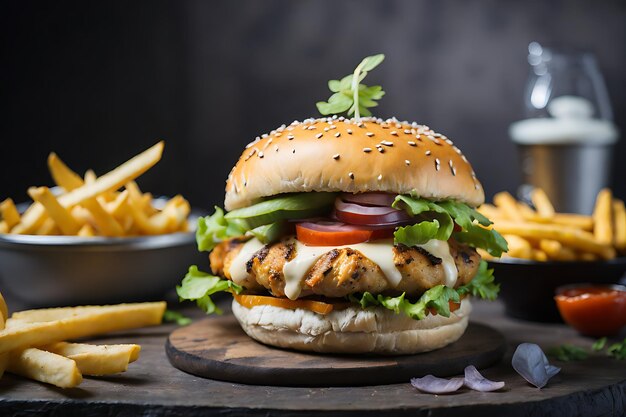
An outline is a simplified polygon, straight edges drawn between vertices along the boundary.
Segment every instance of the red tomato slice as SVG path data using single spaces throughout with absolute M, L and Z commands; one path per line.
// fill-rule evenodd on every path
M 307 222 L 296 224 L 296 234 L 299 241 L 310 246 L 340 246 L 365 242 L 371 240 L 392 237 L 394 229 L 382 229 L 374 230 L 358 227 L 337 222 L 319 222 L 315 223 Z

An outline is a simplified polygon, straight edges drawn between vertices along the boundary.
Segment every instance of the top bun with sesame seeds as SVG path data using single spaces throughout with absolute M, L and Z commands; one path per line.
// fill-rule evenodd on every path
M 358 193 L 378 191 L 400 194 L 412 193 L 430 200 L 454 200 L 476 207 L 484 202 L 484 192 L 470 164 L 461 152 L 449 139 L 426 126 L 390 119 L 385 120 L 373 118 L 348 119 L 333 117 L 332 118 L 310 119 L 279 128 L 249 144 L 244 151 L 228 177 L 226 186 L 225 207 L 228 211 L 251 205 L 262 198 L 286 193 L 309 192 L 341 192 Z

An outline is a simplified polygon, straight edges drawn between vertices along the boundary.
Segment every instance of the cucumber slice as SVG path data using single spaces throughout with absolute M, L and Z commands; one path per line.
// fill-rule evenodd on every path
M 287 194 L 266 200 L 248 207 L 234 210 L 225 215 L 225 218 L 229 220 L 238 219 L 244 220 L 248 224 L 250 228 L 254 228 L 283 220 L 312 217 L 327 213 L 329 212 L 336 197 L 337 193 L 317 192 Z
M 260 241 L 265 244 L 271 243 L 276 241 L 280 238 L 288 233 L 290 229 L 290 225 L 287 221 L 283 220 L 269 224 L 260 226 L 249 231 L 247 233 L 251 234 L 255 237 Z

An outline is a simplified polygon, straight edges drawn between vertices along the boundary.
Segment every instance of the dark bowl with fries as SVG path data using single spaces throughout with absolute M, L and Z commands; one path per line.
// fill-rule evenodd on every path
M 579 283 L 600 284 L 617 284 L 626 272 L 626 257 L 619 257 L 614 259 L 603 261 L 537 261 L 524 259 L 510 258 L 489 261 L 490 268 L 494 268 L 494 275 L 500 286 L 499 298 L 504 303 L 505 311 L 508 316 L 525 320 L 541 322 L 563 322 L 554 301 L 554 297 L 557 287 Z
M 103 304 L 162 299 L 164 294 L 173 288 L 185 274 L 189 265 L 207 263 L 206 259 L 197 251 L 193 226 L 191 231 L 150 236 L 122 237 L 43 236 L 31 235 L 0 234 L 0 280 L 3 289 L 31 307 L 96 304 Z M 190 225 L 195 225 L 198 217 L 204 214 L 193 210 L 188 220 Z

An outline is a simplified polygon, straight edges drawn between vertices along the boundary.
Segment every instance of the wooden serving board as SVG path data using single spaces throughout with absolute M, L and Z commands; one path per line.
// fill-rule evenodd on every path
M 166 344 L 166 353 L 172 365 L 185 372 L 206 378 L 257 385 L 276 386 L 354 386 L 375 385 L 408 382 L 410 378 L 433 374 L 441 377 L 462 374 L 465 367 L 471 364 L 479 368 L 485 368 L 499 361 L 505 352 L 506 344 L 503 335 L 493 328 L 480 324 L 470 323 L 464 335 L 456 342 L 440 350 L 413 355 L 394 356 L 338 355 L 306 353 L 270 347 L 259 343 L 247 336 L 232 315 L 205 319 L 171 333 Z

